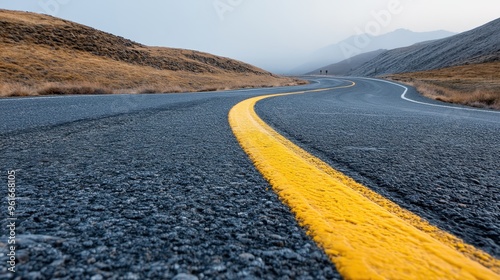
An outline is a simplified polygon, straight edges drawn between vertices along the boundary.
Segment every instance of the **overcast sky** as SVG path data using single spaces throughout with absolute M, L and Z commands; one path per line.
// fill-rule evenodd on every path
M 382 34 L 401 28 L 409 29 L 413 31 L 427 31 L 442 30 L 461 32 L 474 28 L 500 17 L 500 0 L 355 0 L 351 1 L 341 0 L 142 0 L 0 0 L 0 8 L 44 13 L 74 21 L 148 45 L 193 49 L 242 60 L 272 71 L 293 65 L 294 58 L 299 57 L 331 44 L 336 43 L 354 34 L 359 30 L 370 30 Z

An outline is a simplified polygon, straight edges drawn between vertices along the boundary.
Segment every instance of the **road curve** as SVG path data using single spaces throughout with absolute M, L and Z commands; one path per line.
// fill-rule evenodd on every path
M 237 143 L 227 122 L 227 114 L 234 105 L 252 96 L 332 87 L 342 84 L 340 79 L 312 78 L 312 84 L 299 87 L 188 94 L 55 97 L 36 99 L 0 99 L 1 172 L 16 169 L 18 188 L 18 275 L 29 277 L 60 277 L 81 278 L 98 277 L 151 278 L 196 277 L 203 279 L 218 277 L 235 278 L 250 277 L 268 279 L 284 278 L 329 279 L 340 277 L 326 255 L 301 230 L 290 211 L 271 190 L 269 185 L 255 169 Z M 356 88 L 334 92 L 322 92 L 269 99 L 256 104 L 257 113 L 267 122 L 292 141 L 346 174 L 422 217 L 498 258 L 498 228 L 494 222 L 498 217 L 498 148 L 493 141 L 498 138 L 499 118 L 491 113 L 438 108 L 402 100 L 400 87 L 370 80 L 356 79 Z M 410 90 L 406 96 L 418 101 L 430 102 Z M 2 268 L 1 275 L 10 275 Z
M 498 141 L 500 134 L 500 115 L 497 111 L 478 110 L 436 102 L 422 97 L 410 88 L 402 98 L 405 88 L 384 81 L 358 78 L 349 78 L 356 83 L 355 87 L 323 92 L 274 98 L 257 103 L 256 112 L 269 124 L 286 137 L 343 173 L 441 228 L 458 236 L 466 241 L 498 258 L 500 254 L 500 229 L 497 222 L 500 216 L 500 148 Z
M 461 240 L 433 226 L 335 170 L 319 159 L 294 144 L 267 125 L 254 111 L 255 104 L 269 98 L 347 89 L 351 89 L 356 86 L 355 82 L 349 81 L 348 85 L 325 89 L 255 97 L 241 102 L 230 111 L 229 118 L 231 126 L 238 140 L 258 169 L 271 184 L 284 202 L 289 205 L 301 223 L 331 258 L 342 275 L 349 279 L 402 279 L 412 275 L 418 276 L 423 279 L 436 279 L 440 278 L 459 279 L 496 278 L 499 272 L 500 262 L 493 257 L 465 243 Z M 403 97 L 409 89 L 405 88 Z

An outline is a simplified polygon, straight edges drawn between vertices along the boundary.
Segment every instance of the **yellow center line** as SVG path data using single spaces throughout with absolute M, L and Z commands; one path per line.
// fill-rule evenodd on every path
M 259 101 L 268 98 L 278 96 L 330 90 L 356 86 L 353 81 L 350 86 L 261 96 L 248 99 L 231 108 L 229 119 L 233 132 L 244 150 L 264 177 L 268 180 L 283 202 L 291 208 L 300 224 L 308 230 L 308 234 L 320 245 L 335 264 L 340 274 L 347 279 L 500 279 L 500 261 L 454 236 L 437 228 L 426 221 L 344 175 L 283 137 L 258 117 L 254 109 L 255 104 Z

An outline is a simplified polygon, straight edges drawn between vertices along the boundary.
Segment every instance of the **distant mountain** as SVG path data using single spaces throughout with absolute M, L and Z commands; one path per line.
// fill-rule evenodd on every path
M 500 18 L 478 28 L 447 38 L 423 44 L 414 45 L 409 47 L 396 49 L 385 52 L 356 69 L 350 72 L 349 75 L 360 76 L 373 76 L 397 73 L 422 71 L 467 64 L 500 61 Z
M 444 31 L 422 32 L 415 32 L 404 29 L 399 29 L 392 32 L 379 36 L 373 36 L 366 34 L 353 36 L 336 44 L 333 44 L 318 50 L 309 56 L 304 63 L 291 71 L 292 73 L 297 74 L 307 73 L 329 64 L 336 63 L 360 54 L 370 52 L 381 49 L 392 49 L 412 45 L 420 42 L 439 39 L 455 35 L 455 33 Z
M 328 71 L 328 75 L 332 75 L 343 76 L 347 75 L 350 72 L 358 68 L 367 62 L 373 59 L 379 55 L 387 51 L 388 50 L 380 49 L 382 50 L 371 51 L 373 52 L 364 53 L 342 61 L 337 63 L 326 66 L 307 73 L 308 75 L 319 74 L 320 72 L 325 73 L 325 70 Z

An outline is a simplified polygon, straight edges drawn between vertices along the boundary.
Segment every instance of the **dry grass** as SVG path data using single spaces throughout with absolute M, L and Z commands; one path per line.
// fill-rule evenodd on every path
M 487 108 L 500 110 L 500 62 L 490 62 L 492 63 L 473 64 L 421 72 L 396 74 L 384 77 L 414 86 L 420 93 L 427 97 L 446 102 L 447 102 L 483 108 Z
M 294 79 L 277 76 L 256 67 L 234 60 L 194 51 L 146 46 L 87 27 L 78 24 L 48 16 L 29 13 L 0 10 L 0 96 L 26 96 L 62 94 L 148 93 L 187 92 L 233 89 L 237 88 L 277 86 L 301 84 L 305 82 Z

